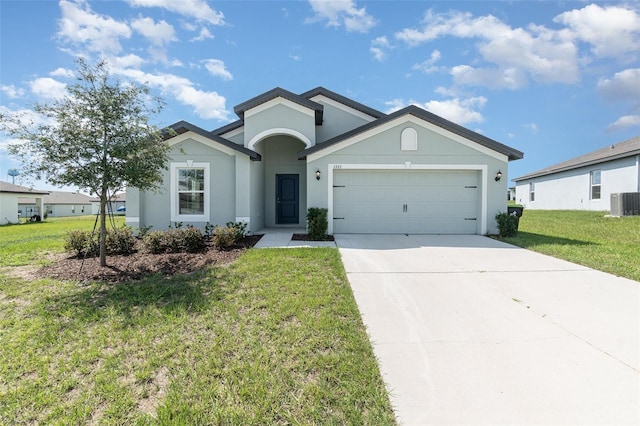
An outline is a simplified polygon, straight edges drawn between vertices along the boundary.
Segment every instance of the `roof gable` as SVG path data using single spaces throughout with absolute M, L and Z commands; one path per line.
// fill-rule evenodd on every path
M 299 157 L 301 159 L 306 158 L 307 155 L 319 152 L 329 147 L 340 143 L 367 131 L 374 129 L 405 115 L 411 115 L 464 138 L 474 142 L 508 157 L 509 161 L 523 158 L 523 153 L 489 138 L 447 120 L 414 105 L 411 105 L 404 108 L 370 123 L 364 125 L 340 135 L 300 152 Z
M 385 116 L 386 114 L 346 97 L 322 87 L 318 87 L 299 95 L 302 97 L 310 99 L 316 96 L 321 95 L 333 100 L 353 109 L 364 113 L 376 119 Z
M 190 131 L 222 145 L 233 150 L 237 151 L 249 156 L 253 160 L 260 160 L 261 158 L 260 154 L 241 145 L 236 144 L 212 132 L 207 131 L 199 127 L 185 121 L 180 121 L 168 127 L 180 135 L 189 131 Z M 164 140 L 169 140 L 175 136 L 167 134 Z
M 635 137 L 574 158 L 545 168 L 532 173 L 515 178 L 513 181 L 518 181 L 552 174 L 579 168 L 591 165 L 598 164 L 631 156 L 640 155 L 640 136 Z
M 245 112 L 249 110 L 279 97 L 295 103 L 304 107 L 311 109 L 314 113 L 316 125 L 321 125 L 323 118 L 323 107 L 322 105 L 304 97 L 293 93 L 277 86 L 276 88 L 257 96 L 234 107 L 234 112 L 239 116 L 241 120 L 244 120 Z

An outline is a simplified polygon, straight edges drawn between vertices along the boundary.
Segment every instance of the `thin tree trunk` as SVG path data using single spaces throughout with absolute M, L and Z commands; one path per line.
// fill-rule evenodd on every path
M 99 243 L 99 254 L 100 266 L 103 267 L 107 266 L 106 259 L 106 215 L 107 193 L 107 189 L 102 187 L 102 192 L 100 198 L 100 220 Z

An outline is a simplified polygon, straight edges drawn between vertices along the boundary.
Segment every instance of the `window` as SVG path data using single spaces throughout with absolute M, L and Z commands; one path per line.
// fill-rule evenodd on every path
M 529 187 L 529 199 L 531 202 L 535 201 L 535 184 L 534 182 L 530 182 Z
M 171 168 L 171 221 L 184 221 L 209 222 L 209 163 L 196 163 L 189 161 L 185 163 L 172 163 Z
M 601 198 L 601 170 L 595 170 L 590 172 L 590 184 L 591 188 L 590 197 L 593 200 L 597 200 Z

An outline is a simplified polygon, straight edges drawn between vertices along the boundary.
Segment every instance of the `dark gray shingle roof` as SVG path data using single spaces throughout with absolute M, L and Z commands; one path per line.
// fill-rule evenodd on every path
M 635 137 L 577 157 L 513 179 L 513 181 L 519 181 L 547 175 L 605 162 L 640 154 L 640 136 Z
M 309 99 L 316 96 L 321 95 L 336 101 L 342 104 L 350 107 L 354 109 L 376 118 L 380 118 L 386 115 L 379 111 L 369 107 L 363 104 L 346 97 L 322 87 L 318 87 L 299 95 Z
M 411 105 L 404 108 L 370 123 L 364 125 L 300 152 L 298 156 L 301 160 L 308 155 L 320 151 L 330 146 L 341 142 L 359 134 L 382 125 L 399 117 L 409 114 L 438 126 L 444 129 L 498 152 L 508 156 L 509 161 L 524 158 L 522 152 L 507 146 L 496 141 L 436 115 L 414 105 Z
M 180 121 L 169 126 L 172 129 L 178 134 L 182 134 L 191 131 L 221 144 L 232 149 L 247 155 L 253 160 L 261 160 L 261 155 L 256 152 L 238 144 L 236 144 L 212 132 L 207 131 L 199 127 L 185 121 Z M 166 139 L 173 137 L 167 134 Z
M 245 111 L 260 105 L 276 98 L 281 97 L 288 100 L 315 111 L 315 121 L 316 125 L 321 125 L 323 120 L 323 105 L 310 100 L 302 96 L 293 93 L 277 86 L 276 88 L 257 96 L 234 107 L 234 111 L 243 121 Z

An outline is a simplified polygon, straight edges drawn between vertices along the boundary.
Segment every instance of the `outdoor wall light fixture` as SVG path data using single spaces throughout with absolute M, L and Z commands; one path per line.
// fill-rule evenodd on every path
M 321 171 L 318 169 L 315 174 L 316 176 L 316 180 L 320 180 L 321 176 Z
M 500 181 L 502 177 L 502 174 L 500 170 L 496 173 L 495 180 L 496 182 Z

